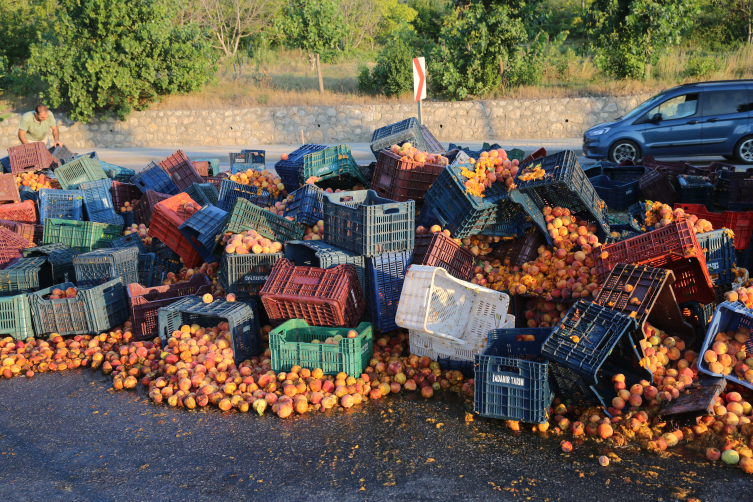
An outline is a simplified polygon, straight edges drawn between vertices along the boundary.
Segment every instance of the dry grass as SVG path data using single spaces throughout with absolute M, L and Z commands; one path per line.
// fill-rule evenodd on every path
M 206 86 L 202 92 L 165 97 L 151 109 L 180 110 L 291 106 L 318 106 L 410 103 L 412 97 L 393 98 L 365 95 L 357 92 L 357 73 L 359 65 L 365 63 L 372 67 L 376 55 L 372 54 L 324 65 L 322 69 L 325 93 L 319 94 L 316 70 L 310 67 L 308 56 L 302 51 L 269 51 L 261 49 L 255 52 L 246 62 L 240 75 L 234 68 L 232 61 L 225 61 L 217 75 L 216 81 Z M 687 49 L 675 50 L 661 58 L 653 70 L 651 78 L 644 80 L 615 80 L 607 78 L 596 68 L 591 58 L 574 58 L 566 64 L 554 63 L 544 67 L 542 84 L 511 89 L 499 89 L 484 95 L 481 99 L 537 99 L 654 93 L 684 83 L 695 81 L 753 78 L 753 48 L 745 46 L 728 54 L 703 57 L 717 60 L 708 72 L 690 76 L 687 70 L 699 61 L 699 54 Z M 0 112 L 29 110 L 36 102 L 35 97 L 15 97 L 0 94 Z

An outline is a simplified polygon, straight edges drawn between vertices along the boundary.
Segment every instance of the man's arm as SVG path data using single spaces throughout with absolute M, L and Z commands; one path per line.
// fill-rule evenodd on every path
M 59 139 L 59 130 L 57 126 L 53 126 L 51 129 L 53 134 L 54 141 L 54 145 L 57 146 L 62 146 L 63 144 Z
M 26 137 L 26 131 L 19 129 L 18 132 L 18 137 L 22 144 L 28 144 L 29 142 L 27 138 Z

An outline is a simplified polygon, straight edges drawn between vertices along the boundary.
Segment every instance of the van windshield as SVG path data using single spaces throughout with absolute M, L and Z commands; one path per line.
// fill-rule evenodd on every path
M 652 108 L 654 104 L 661 100 L 665 96 L 666 92 L 662 92 L 652 97 L 634 109 L 624 116 L 622 120 L 625 120 L 637 117 Z

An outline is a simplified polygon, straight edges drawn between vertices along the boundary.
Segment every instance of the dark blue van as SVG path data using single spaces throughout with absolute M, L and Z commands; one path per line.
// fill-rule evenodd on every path
M 628 159 L 636 161 L 647 155 L 658 157 L 721 156 L 745 164 L 753 164 L 753 80 L 737 80 L 686 84 L 668 90 L 656 95 L 616 121 L 597 125 L 585 131 L 583 142 L 583 153 L 587 158 L 606 159 L 618 163 Z

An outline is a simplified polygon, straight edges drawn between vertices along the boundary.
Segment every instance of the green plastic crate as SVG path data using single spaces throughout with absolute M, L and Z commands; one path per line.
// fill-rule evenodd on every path
M 43 257 L 35 257 L 33 258 L 22 258 L 18 260 L 10 266 L 0 271 L 0 297 L 5 296 L 17 295 L 23 293 L 30 293 L 38 289 L 40 285 L 40 277 L 43 265 L 48 261 Z
M 349 328 L 311 327 L 302 319 L 293 319 L 286 322 L 270 332 L 269 343 L 271 353 L 272 367 L 275 372 L 288 371 L 295 365 L 310 369 L 321 368 L 324 374 L 336 374 L 342 372 L 355 377 L 360 376 L 373 354 L 373 328 L 371 323 L 361 323 L 354 329 L 360 334 L 355 338 L 347 338 Z M 325 340 L 336 335 L 343 337 L 337 345 L 323 343 Z M 322 343 L 312 343 L 313 340 L 318 340 Z
M 220 245 L 220 241 L 224 234 L 228 232 L 235 234 L 243 231 L 252 229 L 264 237 L 282 243 L 289 241 L 302 239 L 305 231 L 304 225 L 286 219 L 262 208 L 245 199 L 238 197 L 222 232 L 217 235 L 214 248 L 212 253 L 219 262 L 225 249 Z
M 43 245 L 60 243 L 80 252 L 88 252 L 97 249 L 108 247 L 108 243 L 121 236 L 123 230 L 122 226 L 100 223 L 58 219 L 46 219 L 44 228 Z
M 77 189 L 81 183 L 98 180 L 107 179 L 108 177 L 97 159 L 93 159 L 87 156 L 82 156 L 74 160 L 55 170 L 55 175 L 59 182 L 62 189 L 67 190 Z
M 359 167 L 352 157 L 350 146 L 345 145 L 337 145 L 339 146 L 330 147 L 323 150 L 307 154 L 303 158 L 303 178 L 298 181 L 303 185 L 307 179 L 312 176 L 316 176 L 322 180 L 344 175 L 348 175 L 366 185 L 367 182 L 360 171 Z
M 31 310 L 27 293 L 14 296 L 0 298 L 0 335 L 8 335 L 17 340 L 23 340 L 34 337 L 34 333 Z

